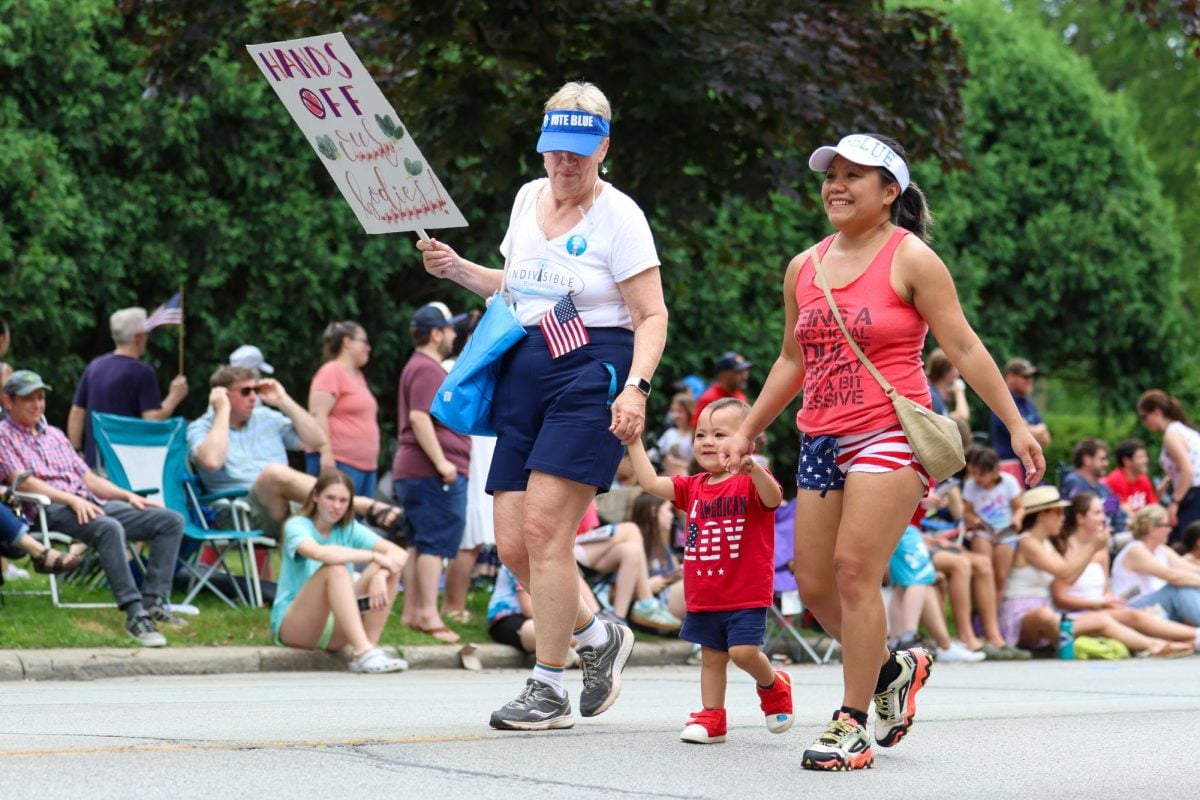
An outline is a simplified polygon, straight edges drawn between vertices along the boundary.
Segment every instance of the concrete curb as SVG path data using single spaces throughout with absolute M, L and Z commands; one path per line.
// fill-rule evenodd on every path
M 148 675 L 195 675 L 266 672 L 344 671 L 347 660 L 340 655 L 278 647 L 228 647 L 184 647 L 153 649 L 102 648 L 98 649 L 0 650 L 0 681 L 27 680 L 87 680 Z M 409 663 L 410 669 L 462 669 L 464 665 L 461 645 L 418 645 L 395 648 Z M 637 642 L 628 663 L 632 666 L 684 664 L 692 646 L 680 640 L 659 643 Z M 478 667 L 485 669 L 519 668 L 532 666 L 532 657 L 506 645 L 486 643 L 473 645 Z

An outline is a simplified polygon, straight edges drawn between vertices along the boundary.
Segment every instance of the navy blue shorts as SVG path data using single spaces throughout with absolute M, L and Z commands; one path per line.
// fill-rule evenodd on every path
M 589 328 L 590 344 L 552 360 L 541 330 L 533 326 L 528 333 L 503 359 L 494 398 L 493 421 L 498 437 L 486 486 L 486 491 L 525 491 L 530 472 L 535 470 L 598 488 L 602 492 L 610 488 L 624 449 L 611 431 L 611 402 L 623 387 L 632 361 L 633 333 L 623 328 Z
M 448 558 L 456 557 L 463 540 L 466 513 L 467 479 L 459 475 L 453 484 L 445 484 L 440 477 L 414 478 L 397 480 L 394 485 L 395 497 L 404 509 L 403 525 L 407 534 L 407 543 L 422 555 L 433 555 Z
M 765 641 L 767 608 L 750 608 L 727 611 L 687 611 L 679 637 L 710 649 L 727 652 L 731 646 L 749 645 L 761 647 Z

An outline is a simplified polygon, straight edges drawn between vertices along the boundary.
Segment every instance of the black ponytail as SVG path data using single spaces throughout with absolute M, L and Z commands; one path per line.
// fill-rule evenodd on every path
M 909 185 L 892 204 L 890 214 L 892 222 L 910 231 L 924 242 L 928 243 L 932 240 L 931 231 L 933 224 L 933 217 L 923 192 L 915 181 L 910 180 Z M 868 135 L 884 143 L 893 150 L 908 164 L 909 159 L 902 146 L 892 138 L 881 134 L 869 133 Z M 884 185 L 899 183 L 894 175 L 886 168 L 878 167 Z

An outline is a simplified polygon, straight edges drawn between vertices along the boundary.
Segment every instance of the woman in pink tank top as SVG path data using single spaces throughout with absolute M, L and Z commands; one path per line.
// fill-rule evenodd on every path
M 805 399 L 796 421 L 802 433 L 795 535 L 795 571 L 803 602 L 843 646 L 843 702 L 824 731 L 802 756 L 806 769 L 845 770 L 872 766 L 874 756 L 866 728 L 868 707 L 873 698 L 876 712 L 874 739 L 882 748 L 894 745 L 909 731 L 915 714 L 915 698 L 928 676 L 933 658 L 922 647 L 892 653 L 886 646 L 885 613 L 879 590 L 888 561 L 927 487 L 928 477 L 914 456 L 887 398 L 847 345 L 816 279 L 809 250 L 791 260 L 784 281 L 785 327 L 781 351 L 749 416 L 723 450 L 730 471 L 748 471 L 753 441 L 802 390 Z M 896 141 L 874 134 L 855 134 L 813 152 L 809 168 L 826 174 L 820 196 L 835 233 L 817 245 L 826 278 L 851 336 L 890 383 L 917 403 L 931 403 L 920 357 L 930 331 L 961 375 L 1008 426 L 1032 487 L 1046 470 L 1042 452 L 1017 410 L 994 361 L 964 317 L 950 272 L 927 243 L 930 217 L 923 193 L 910 179 L 906 155 Z

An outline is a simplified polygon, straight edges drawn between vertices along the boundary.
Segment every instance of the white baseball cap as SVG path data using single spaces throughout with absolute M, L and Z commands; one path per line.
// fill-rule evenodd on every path
M 265 361 L 262 352 L 258 347 L 251 345 L 242 345 L 232 352 L 229 357 L 229 364 L 258 370 L 263 373 L 274 374 L 274 367 Z
M 886 168 L 896 179 L 902 194 L 910 185 L 910 177 L 907 163 L 894 149 L 874 137 L 864 134 L 852 134 L 842 138 L 836 146 L 822 146 L 813 151 L 809 160 L 810 170 L 821 172 L 826 171 L 837 154 L 856 164 Z

